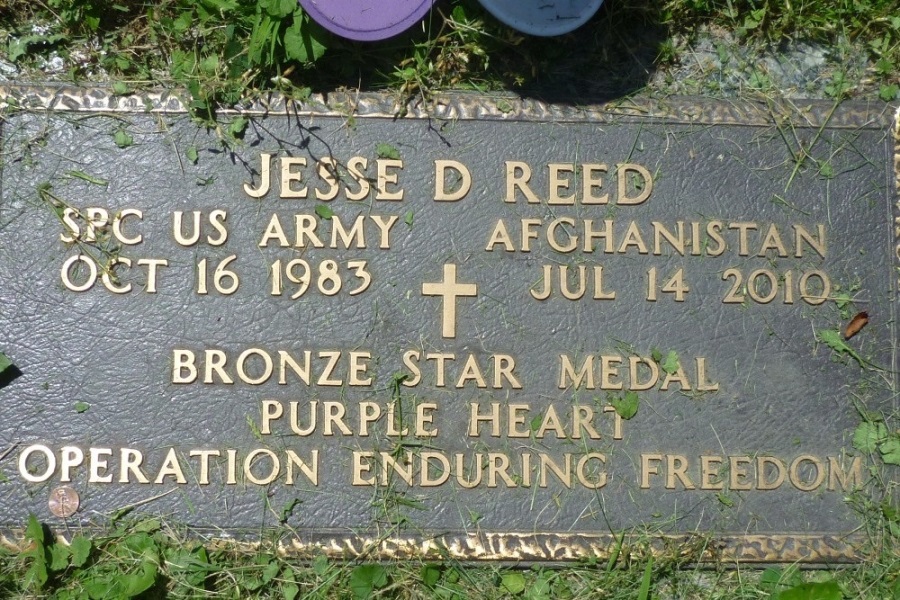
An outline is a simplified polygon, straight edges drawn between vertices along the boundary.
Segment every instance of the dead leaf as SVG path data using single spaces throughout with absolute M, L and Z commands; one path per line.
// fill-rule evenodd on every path
M 862 328 L 866 326 L 869 320 L 867 312 L 863 311 L 854 316 L 850 322 L 846 327 L 844 331 L 844 338 L 848 340 L 857 334 Z

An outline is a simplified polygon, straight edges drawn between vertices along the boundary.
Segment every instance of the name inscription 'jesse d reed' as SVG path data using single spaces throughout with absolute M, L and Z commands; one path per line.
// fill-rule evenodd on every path
M 861 411 L 896 411 L 898 241 L 890 121 L 852 105 L 786 115 L 708 104 L 698 114 L 657 107 L 639 118 L 595 109 L 497 112 L 489 102 L 457 97 L 428 118 L 388 119 L 377 98 L 364 101 L 353 120 L 326 106 L 252 116 L 243 140 L 227 143 L 194 126 L 177 105 L 148 96 L 149 112 L 127 111 L 103 95 L 67 96 L 64 110 L 47 110 L 57 97 L 18 88 L 3 92 L 17 101 L 4 115 L 0 250 L 0 349 L 17 367 L 0 389 L 3 406 L 0 505 L 10 528 L 32 513 L 49 520 L 47 499 L 77 492 L 79 512 L 54 510 L 72 521 L 135 504 L 196 526 L 238 531 L 287 521 L 296 551 L 554 560 L 604 555 L 623 531 L 650 528 L 660 536 L 699 533 L 718 539 L 709 552 L 754 561 L 842 561 L 858 555 L 852 496 L 867 493 L 873 459 L 850 444 Z M 841 347 L 838 333 L 855 312 L 866 310 L 870 324 Z

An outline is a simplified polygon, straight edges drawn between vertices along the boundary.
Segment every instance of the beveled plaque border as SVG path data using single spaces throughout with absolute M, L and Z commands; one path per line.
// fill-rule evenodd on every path
M 257 98 L 219 113 L 255 116 L 402 118 L 446 120 L 527 121 L 569 123 L 591 122 L 606 124 L 652 120 L 670 123 L 763 126 L 775 124 L 817 128 L 882 129 L 893 139 L 894 202 L 892 220 L 894 265 L 898 270 L 893 293 L 900 298 L 900 107 L 878 102 L 811 100 L 719 100 L 698 97 L 630 98 L 595 104 L 552 104 L 508 94 L 482 94 L 458 93 L 434 96 L 427 102 L 404 102 L 394 95 L 369 92 L 337 91 L 326 94 L 314 94 L 304 101 L 294 101 L 277 94 Z M 627 555 L 648 550 L 654 555 L 683 557 L 689 563 L 727 562 L 762 565 L 772 563 L 836 564 L 859 562 L 878 552 L 877 542 L 860 533 L 779 533 L 775 534 L 691 533 L 675 535 L 656 533 L 598 533 L 478 532 L 387 533 L 334 530 L 304 531 L 288 528 L 273 531 L 279 538 L 273 549 L 282 555 L 301 559 L 324 555 L 332 559 L 427 560 L 522 563 L 568 563 L 592 559 L 607 560 L 615 551 Z M 165 90 L 116 95 L 108 88 L 50 84 L 5 84 L 0 84 L 0 125 L 5 112 L 20 110 L 40 112 L 83 112 L 101 114 L 189 114 L 185 93 Z M 216 545 L 257 548 L 268 543 L 258 540 L 259 532 L 226 531 L 197 527 L 188 530 Z M 21 548 L 24 530 L 8 529 L 0 537 L 0 545 Z M 65 520 L 48 521 L 55 528 L 65 527 Z
M 651 119 L 674 123 L 684 123 L 761 126 L 782 123 L 796 126 L 840 128 L 889 128 L 895 120 L 893 106 L 880 102 L 775 99 L 755 100 L 718 100 L 709 98 L 675 96 L 661 99 L 642 97 L 634 97 L 599 103 L 550 103 L 510 94 L 480 94 L 464 92 L 437 94 L 427 101 L 406 102 L 394 95 L 376 92 L 335 91 L 328 93 L 311 94 L 306 100 L 295 101 L 278 94 L 264 95 L 218 112 L 222 114 L 405 118 L 452 120 L 527 121 L 570 123 L 584 122 L 611 123 Z M 117 114 L 126 113 L 189 113 L 186 93 L 175 90 L 147 91 L 115 96 L 109 88 L 66 85 L 0 84 L 0 110 L 14 108 L 35 111 L 73 111 Z
M 585 534 L 508 532 L 442 533 L 430 536 L 412 533 L 385 534 L 331 530 L 305 532 L 290 528 L 271 531 L 278 541 L 260 541 L 260 531 L 228 531 L 187 527 L 188 536 L 200 539 L 212 547 L 236 551 L 257 552 L 261 549 L 292 559 L 311 560 L 320 555 L 333 560 L 364 560 L 397 561 L 406 560 L 520 564 L 538 563 L 562 565 L 593 560 L 608 561 L 612 556 L 639 559 L 648 555 L 664 557 L 688 564 L 731 563 L 735 565 L 802 564 L 815 565 L 853 564 L 878 555 L 880 549 L 876 542 L 858 533 L 843 535 L 824 533 L 721 535 L 695 533 L 679 534 Z M 27 550 L 24 528 L 0 531 L 0 546 L 15 551 Z M 64 527 L 64 521 L 48 522 L 58 536 L 70 538 L 77 533 Z M 77 534 L 91 533 L 94 528 L 78 528 Z
M 444 534 L 429 538 L 421 535 L 393 535 L 382 537 L 369 534 L 332 534 L 320 532 L 313 535 L 300 534 L 281 540 L 280 550 L 286 554 L 304 557 L 322 554 L 335 559 L 365 557 L 394 560 L 403 559 L 561 563 L 591 559 L 606 560 L 620 548 L 622 557 L 648 548 L 653 555 L 675 557 L 694 563 L 723 561 L 754 564 L 799 562 L 817 564 L 852 563 L 865 557 L 867 540 L 857 535 L 812 534 L 734 535 L 694 534 L 626 534 L 619 536 L 611 534 L 491 532 Z

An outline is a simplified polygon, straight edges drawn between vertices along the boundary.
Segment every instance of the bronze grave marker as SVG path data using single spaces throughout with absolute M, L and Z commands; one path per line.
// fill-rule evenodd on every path
M 34 514 L 43 520 L 85 522 L 132 504 L 190 525 L 238 534 L 287 525 L 283 542 L 297 552 L 555 561 L 605 555 L 620 532 L 678 541 L 705 540 L 703 557 L 812 562 L 851 560 L 862 553 L 852 498 L 872 486 L 873 458 L 851 444 L 861 414 L 897 411 L 898 204 L 891 116 L 885 109 L 854 105 L 769 106 L 691 101 L 609 107 L 575 107 L 457 96 L 397 119 L 385 98 L 334 95 L 297 106 L 248 107 L 239 142 L 193 124 L 176 97 L 117 98 L 94 90 L 5 88 L 0 213 L 0 349 L 16 366 L 3 373 L 0 506 L 8 528 Z M 869 322 L 847 341 L 842 329 L 862 311 Z

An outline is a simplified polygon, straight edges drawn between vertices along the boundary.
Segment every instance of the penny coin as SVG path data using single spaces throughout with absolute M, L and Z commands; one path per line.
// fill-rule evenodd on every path
M 52 490 L 49 500 L 49 509 L 52 514 L 60 518 L 67 518 L 71 516 L 78 510 L 80 502 L 78 493 L 72 488 L 68 486 L 62 486 Z

